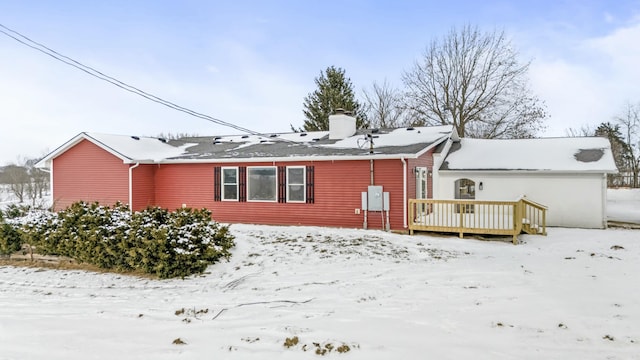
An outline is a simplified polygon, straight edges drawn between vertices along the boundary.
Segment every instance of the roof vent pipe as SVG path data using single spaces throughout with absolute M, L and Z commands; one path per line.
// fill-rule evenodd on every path
M 335 140 L 344 139 L 348 137 L 353 136 L 356 132 L 356 118 L 350 115 L 352 113 L 338 107 L 333 114 L 329 116 L 329 139 Z

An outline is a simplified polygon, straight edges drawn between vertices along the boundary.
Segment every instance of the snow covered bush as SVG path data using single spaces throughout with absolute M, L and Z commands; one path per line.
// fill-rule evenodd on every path
M 21 249 L 22 243 L 21 234 L 13 225 L 5 223 L 0 217 L 0 255 L 8 255 Z
M 22 245 L 22 238 L 21 234 L 15 226 L 10 221 L 16 216 L 21 216 L 13 211 L 18 208 L 12 205 L 4 212 L 0 209 L 0 255 L 8 255 L 19 250 Z
M 234 246 L 233 237 L 228 231 L 228 226 L 222 226 L 211 219 L 211 213 L 207 210 L 182 209 L 172 212 L 155 207 L 138 212 L 131 213 L 126 205 L 116 204 L 113 208 L 102 206 L 97 203 L 90 204 L 79 202 L 57 213 L 45 212 L 31 212 L 21 220 L 21 228 L 23 241 L 35 247 L 37 253 L 45 255 L 57 255 L 68 256 L 80 262 L 96 265 L 100 268 L 149 273 L 161 278 L 180 277 L 203 272 L 209 264 L 230 256 L 229 249 Z
M 0 208 L 0 220 L 4 218 L 5 219 L 13 219 L 25 216 L 29 211 L 31 207 L 24 205 L 20 205 L 12 204 L 8 206 L 7 206 L 5 210 L 3 212 Z

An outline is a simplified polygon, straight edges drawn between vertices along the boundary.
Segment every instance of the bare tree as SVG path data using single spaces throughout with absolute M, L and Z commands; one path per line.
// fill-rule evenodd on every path
M 167 140 L 175 140 L 183 138 L 195 137 L 199 137 L 200 135 L 196 133 L 188 133 L 182 132 L 170 133 L 172 132 L 166 133 L 162 133 L 162 132 L 154 137 Z
M 5 184 L 10 192 L 20 203 L 24 203 L 26 199 L 31 200 L 31 206 L 36 206 L 37 200 L 42 199 L 49 189 L 50 183 L 50 178 L 49 173 L 41 169 L 35 167 L 38 159 L 28 159 L 25 157 L 18 157 L 17 162 L 4 167 L 0 173 L 0 183 Z
M 394 128 L 406 125 L 406 110 L 403 105 L 401 92 L 397 89 L 392 87 L 385 79 L 382 84 L 374 82 L 370 89 L 363 90 L 364 103 L 367 116 L 371 128 Z
M 15 164 L 11 164 L 4 168 L 4 177 L 8 183 L 10 192 L 17 198 L 20 203 L 24 202 L 25 197 L 30 180 L 28 172 L 26 168 Z
M 46 193 L 49 187 L 50 179 L 49 174 L 41 169 L 35 167 L 36 159 L 31 159 L 26 161 L 24 166 L 26 170 L 29 177 L 29 180 L 26 187 L 26 193 L 28 197 L 31 201 L 31 206 L 36 206 L 37 199 L 43 199 L 44 193 Z
M 441 125 L 452 124 L 461 136 L 485 138 L 523 138 L 532 137 L 544 127 L 543 122 L 547 115 L 543 104 L 529 89 L 527 74 L 530 63 L 519 63 L 517 57 L 519 56 L 503 32 L 480 32 L 479 28 L 468 25 L 459 30 L 453 29 L 441 41 L 435 40 L 428 46 L 422 59 L 416 62 L 413 69 L 404 73 L 403 78 L 406 88 L 406 104 L 414 123 L 421 123 L 431 125 Z
M 631 186 L 635 188 L 640 187 L 639 179 L 640 167 L 640 103 L 634 104 L 627 102 L 624 106 L 621 114 L 615 117 L 615 120 L 620 124 L 623 137 L 626 146 L 625 163 L 627 166 L 627 171 L 631 173 Z
M 565 135 L 568 137 L 583 137 L 594 136 L 595 134 L 595 130 L 593 130 L 588 124 L 584 124 L 586 125 L 583 125 L 579 128 L 569 128 L 565 129 Z

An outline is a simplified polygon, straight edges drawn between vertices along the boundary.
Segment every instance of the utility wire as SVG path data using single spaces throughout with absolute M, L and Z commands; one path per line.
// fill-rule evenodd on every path
M 128 84 L 108 75 L 89 66 L 83 64 L 71 58 L 61 54 L 52 49 L 25 36 L 18 32 L 0 24 L 0 32 L 9 37 L 26 46 L 43 53 L 57 60 L 82 71 L 97 78 L 110 83 L 122 89 L 175 110 L 180 111 L 189 115 L 209 121 L 213 123 L 238 130 L 242 132 L 257 135 L 263 135 L 260 133 L 213 117 L 181 106 L 166 100 Z

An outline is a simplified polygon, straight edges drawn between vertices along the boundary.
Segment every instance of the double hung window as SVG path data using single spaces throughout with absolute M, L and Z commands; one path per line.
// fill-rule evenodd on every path
M 286 188 L 287 196 L 286 198 L 287 202 L 305 202 L 305 190 L 306 186 L 305 182 L 306 178 L 305 173 L 305 166 L 296 166 L 294 167 L 286 167 L 286 181 L 287 183 Z
M 222 184 L 223 188 L 222 195 L 222 200 L 227 201 L 238 201 L 238 167 L 222 167 Z

